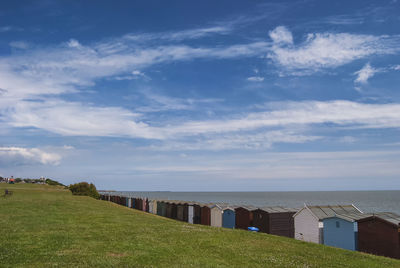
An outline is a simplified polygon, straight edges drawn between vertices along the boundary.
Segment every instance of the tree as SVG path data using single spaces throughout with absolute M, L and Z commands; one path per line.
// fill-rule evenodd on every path
M 82 182 L 78 183 L 69 185 L 69 189 L 72 193 L 74 195 L 81 195 L 90 196 L 94 198 L 99 199 L 100 197 L 99 193 L 98 193 L 96 188 L 94 184 L 85 182 Z

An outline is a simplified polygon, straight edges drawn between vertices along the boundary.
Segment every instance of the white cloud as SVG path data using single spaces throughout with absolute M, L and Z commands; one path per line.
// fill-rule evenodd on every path
M 358 71 L 354 73 L 357 77 L 355 80 L 356 83 L 366 84 L 369 78 L 373 77 L 375 74 L 375 73 L 379 72 L 379 70 L 372 67 L 371 66 L 368 62 L 363 68 Z
M 231 27 L 221 26 L 213 26 L 213 27 L 190 29 L 181 31 L 169 32 L 137 34 L 128 34 L 124 36 L 124 38 L 138 42 L 146 42 L 154 40 L 176 41 L 180 41 L 188 39 L 197 39 L 211 35 L 220 34 L 226 34 L 231 31 Z
M 269 32 L 269 35 L 273 42 L 279 44 L 293 44 L 293 38 L 292 34 L 286 27 L 282 26 L 278 26 L 273 30 Z
M 74 39 L 70 39 L 67 43 L 67 46 L 71 48 L 77 48 L 81 47 L 81 44 L 79 43 L 80 42 Z
M 21 49 L 25 49 L 29 48 L 29 44 L 27 42 L 21 41 L 14 41 L 9 43 L 10 47 L 15 48 Z
M 289 43 L 290 38 L 285 36 L 290 36 L 284 30 L 273 30 L 279 32 L 283 31 L 285 34 L 273 36 L 274 45 L 267 57 L 288 72 L 294 74 L 304 74 L 317 71 L 326 68 L 334 68 L 351 62 L 355 60 L 367 57 L 372 55 L 393 54 L 400 50 L 398 44 L 400 41 L 400 36 L 381 36 L 365 35 L 342 33 L 311 33 L 304 42 L 298 45 L 292 45 L 288 46 L 284 44 Z M 282 43 L 281 39 L 289 41 Z M 303 73 L 298 71 L 303 69 Z
M 19 102 L 5 114 L 5 119 L 12 127 L 34 127 L 62 135 L 73 136 L 101 136 L 124 137 L 135 137 L 149 139 L 175 139 L 179 137 L 221 133 L 234 133 L 240 131 L 250 131 L 264 128 L 279 127 L 291 128 L 295 126 L 304 126 L 331 123 L 339 127 L 344 126 L 352 128 L 400 128 L 400 104 L 366 104 L 348 101 L 334 101 L 324 102 L 312 101 L 271 104 L 265 108 L 269 111 L 251 113 L 244 115 L 237 114 L 218 120 L 171 122 L 166 121 L 156 126 L 142 121 L 140 115 L 125 109 L 116 107 L 95 107 L 78 103 L 72 103 L 55 100 L 43 102 Z M 177 105 L 173 103 L 163 105 Z
M 13 26 L 1 26 L 0 29 L 0 33 L 8 32 L 13 31 L 22 31 L 22 28 L 17 27 Z
M 352 136 L 344 136 L 340 138 L 339 137 L 339 142 L 350 144 L 355 143 L 358 139 Z
M 13 127 L 33 127 L 59 134 L 69 136 L 104 136 L 125 137 L 160 138 L 159 134 L 153 130 L 145 123 L 138 121 L 138 114 L 135 114 L 128 110 L 117 107 L 95 107 L 78 103 L 66 102 L 58 100 L 48 100 L 44 102 L 29 102 L 21 101 L 14 106 L 14 108 L 9 110 L 6 116 L 8 120 Z
M 298 134 L 292 131 L 282 130 L 274 131 L 265 131 L 257 134 L 251 133 L 226 134 L 218 135 L 209 135 L 205 137 L 189 141 L 166 141 L 164 145 L 152 147 L 158 151 L 161 150 L 209 150 L 214 151 L 236 149 L 265 149 L 269 148 L 276 143 L 305 143 L 310 141 L 314 141 L 322 137 Z
M 219 120 L 209 121 L 187 122 L 164 130 L 168 135 L 193 135 L 205 133 L 218 133 L 257 129 L 267 127 L 320 124 L 327 123 L 332 123 L 338 126 L 375 128 L 396 128 L 400 127 L 400 104 L 368 104 L 340 100 L 324 102 L 314 101 L 280 103 L 270 106 L 271 111 L 250 113 L 241 117 L 237 115 L 233 118 L 227 118 Z
M 253 82 L 260 82 L 264 81 L 264 77 L 256 76 L 252 76 L 254 77 L 248 77 L 247 80 Z
M 7 147 L 0 147 L 0 164 L 12 164 L 16 165 L 33 164 L 37 164 L 37 163 L 45 165 L 57 165 L 60 163 L 61 157 L 60 155 L 53 153 L 46 152 L 40 149 L 36 148 Z

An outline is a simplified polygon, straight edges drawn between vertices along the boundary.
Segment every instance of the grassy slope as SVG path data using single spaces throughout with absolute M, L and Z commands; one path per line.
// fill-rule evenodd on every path
M 0 267 L 29 267 L 60 266 L 87 267 L 178 266 L 214 267 L 218 266 L 241 267 L 385 267 L 400 267 L 400 261 L 303 242 L 265 234 L 188 224 L 137 211 L 108 202 L 85 197 L 73 196 L 67 191 L 56 187 L 23 184 L 17 185 L 8 185 L 0 184 L 0 195 L 4 192 L 5 186 L 14 191 L 14 196 L 6 198 L 0 197 Z

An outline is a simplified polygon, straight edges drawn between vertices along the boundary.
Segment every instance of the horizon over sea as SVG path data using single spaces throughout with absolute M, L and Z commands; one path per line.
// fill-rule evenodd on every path
M 162 191 L 98 191 L 104 193 L 112 193 L 118 195 L 122 195 L 130 197 L 146 197 L 150 199 L 164 199 L 169 200 L 192 201 L 204 203 L 226 203 L 232 205 L 250 205 L 258 207 L 269 206 L 281 206 L 291 208 L 299 208 L 303 207 L 305 203 L 309 205 L 326 205 L 349 204 L 353 204 L 364 212 L 393 212 L 400 215 L 400 190 L 378 190 L 376 191 L 290 191 L 246 192 L 184 192 Z

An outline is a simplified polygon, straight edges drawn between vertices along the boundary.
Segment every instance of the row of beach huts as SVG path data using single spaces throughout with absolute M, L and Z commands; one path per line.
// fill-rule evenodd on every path
M 167 200 L 151 200 L 147 198 L 139 198 L 108 194 L 101 194 L 101 199 L 161 216 L 189 223 L 248 230 L 249 227 L 257 227 L 260 232 L 293 238 L 304 241 L 318 243 L 350 250 L 355 250 L 378 255 L 400 259 L 400 216 L 390 212 L 384 212 L 371 214 L 363 212 L 353 205 L 340 205 L 310 206 L 305 204 L 301 209 L 295 209 L 280 207 L 264 207 L 260 208 L 249 206 L 232 206 L 225 204 L 206 204 L 195 202 L 191 202 Z

